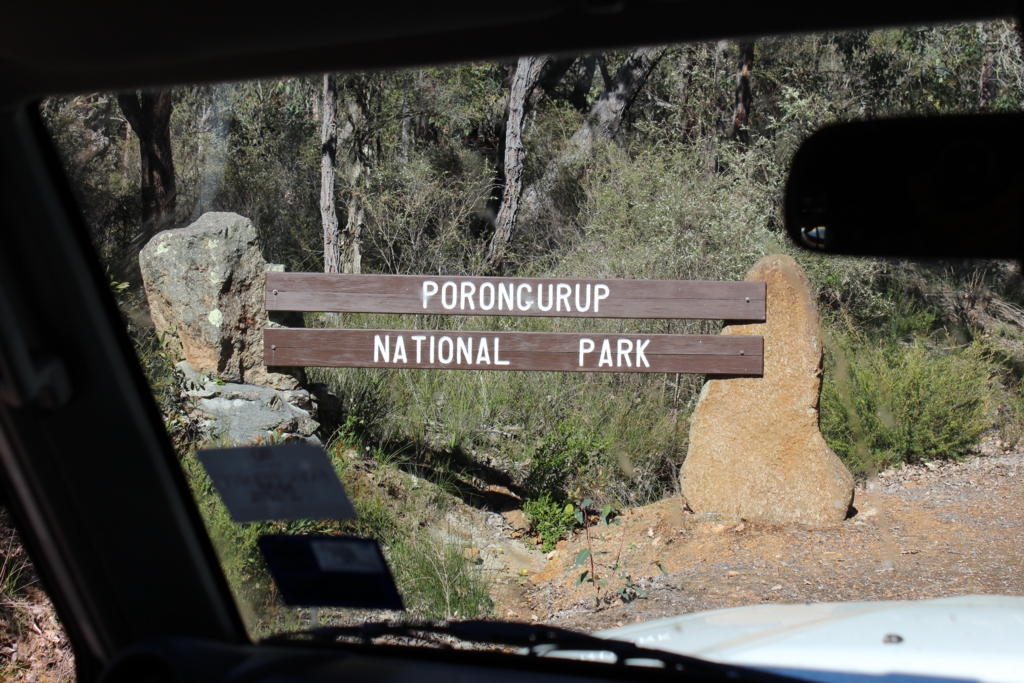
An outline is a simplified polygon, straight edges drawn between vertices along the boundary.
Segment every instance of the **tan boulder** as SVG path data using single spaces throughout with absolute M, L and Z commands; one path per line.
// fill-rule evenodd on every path
M 819 318 L 806 275 L 789 255 L 771 255 L 759 260 L 744 279 L 767 282 L 766 323 L 727 325 L 722 334 L 764 336 L 764 373 L 762 378 L 711 379 L 704 385 L 691 422 L 688 454 L 681 471 L 683 493 L 691 509 L 698 513 L 720 513 L 745 519 L 820 526 L 843 521 L 853 501 L 853 476 L 825 442 L 818 428 L 823 356 L 819 333 Z

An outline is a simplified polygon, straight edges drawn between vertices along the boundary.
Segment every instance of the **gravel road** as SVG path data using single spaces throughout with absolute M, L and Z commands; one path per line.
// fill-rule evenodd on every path
M 679 500 L 669 500 L 624 512 L 622 526 L 596 524 L 590 531 L 597 575 L 607 586 L 598 593 L 592 583 L 574 584 L 589 564 L 573 567 L 578 551 L 589 546 L 583 534 L 561 544 L 542 571 L 516 583 L 512 578 L 499 594 L 498 617 L 542 622 L 589 631 L 695 611 L 752 604 L 925 598 L 984 593 L 1024 595 L 1022 530 L 1024 490 L 1024 453 L 981 456 L 964 463 L 937 463 L 881 473 L 874 484 L 858 487 L 855 503 L 858 512 L 841 525 L 824 529 L 774 525 L 685 512 Z

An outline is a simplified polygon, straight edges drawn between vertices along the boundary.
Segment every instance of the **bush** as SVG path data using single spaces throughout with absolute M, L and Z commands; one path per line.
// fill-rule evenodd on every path
M 538 442 L 531 459 L 530 470 L 525 482 L 527 490 L 539 494 L 546 495 L 550 493 L 563 494 L 566 486 L 572 476 L 587 467 L 593 459 L 603 451 L 604 446 L 580 419 L 571 419 L 560 422 L 557 427 Z
M 548 552 L 554 549 L 557 542 L 567 535 L 574 527 L 573 508 L 571 504 L 563 506 L 556 501 L 552 500 L 548 493 L 544 493 L 539 498 L 527 500 L 523 508 L 531 523 L 541 538 L 543 552 Z
M 1003 404 L 999 408 L 997 423 L 1000 441 L 1003 441 L 1003 447 L 1008 449 L 1017 447 L 1024 439 L 1024 396 L 1022 392 L 1024 388 L 1024 381 L 1018 381 L 1015 386 L 1010 388 Z
M 488 615 L 492 608 L 487 583 L 479 571 L 463 554 L 461 544 L 450 538 L 442 540 L 427 536 L 421 536 L 392 549 L 392 564 L 408 610 L 419 616 L 426 619 L 474 618 Z
M 962 348 L 930 348 L 920 339 L 911 346 L 892 344 L 879 348 L 872 345 L 848 346 L 840 349 L 848 364 L 844 378 L 835 349 L 830 353 L 821 400 L 821 428 L 827 442 L 846 464 L 856 471 L 938 459 L 960 459 L 973 450 L 982 432 L 991 426 L 997 388 L 991 378 L 994 368 L 986 350 L 978 343 Z M 863 463 L 858 455 L 858 439 L 871 460 Z

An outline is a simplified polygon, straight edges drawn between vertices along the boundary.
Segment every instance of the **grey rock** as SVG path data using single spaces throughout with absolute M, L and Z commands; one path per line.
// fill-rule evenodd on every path
M 258 250 L 255 228 L 248 219 L 233 213 L 208 213 L 186 228 L 164 231 L 154 236 L 138 256 L 152 319 L 157 332 L 164 336 L 166 349 L 188 362 L 196 373 L 232 382 L 264 385 L 285 390 L 297 389 L 305 380 L 302 368 L 267 368 L 263 363 L 263 328 L 269 323 L 265 307 L 265 272 L 283 267 L 267 264 Z
M 214 433 L 235 443 L 249 443 L 258 437 L 265 438 L 274 432 L 308 441 L 320 443 L 314 435 L 320 424 L 314 419 L 317 407 L 311 400 L 309 393 L 303 390 L 279 390 L 269 387 L 230 383 L 219 387 L 215 396 L 197 399 L 196 407 L 211 420 L 211 429 Z
M 201 388 L 209 381 L 209 378 L 202 375 L 197 371 L 186 361 L 181 361 L 175 364 L 175 369 L 181 373 L 182 377 L 182 385 L 185 390 L 193 390 Z
M 176 370 L 181 374 L 180 382 L 182 390 L 182 397 L 194 399 L 211 397 L 219 393 L 219 386 L 209 377 L 196 371 L 187 361 L 180 361 L 175 366 Z

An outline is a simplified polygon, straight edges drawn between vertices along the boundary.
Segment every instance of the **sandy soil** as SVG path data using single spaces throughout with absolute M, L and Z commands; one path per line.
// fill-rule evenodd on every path
M 841 525 L 823 529 L 757 523 L 685 512 L 680 499 L 669 500 L 624 512 L 620 526 L 592 523 L 591 542 L 597 575 L 607 586 L 598 592 L 593 583 L 574 584 L 590 563 L 573 566 L 579 550 L 589 547 L 583 533 L 560 544 L 543 569 L 524 578 L 506 575 L 496 594 L 498 618 L 539 621 L 588 631 L 707 609 L 765 603 L 914 599 L 981 593 L 1024 594 L 1024 525 L 1024 454 L 998 454 L 959 464 L 934 464 L 881 473 L 871 492 L 860 486 L 855 501 L 857 513 Z

